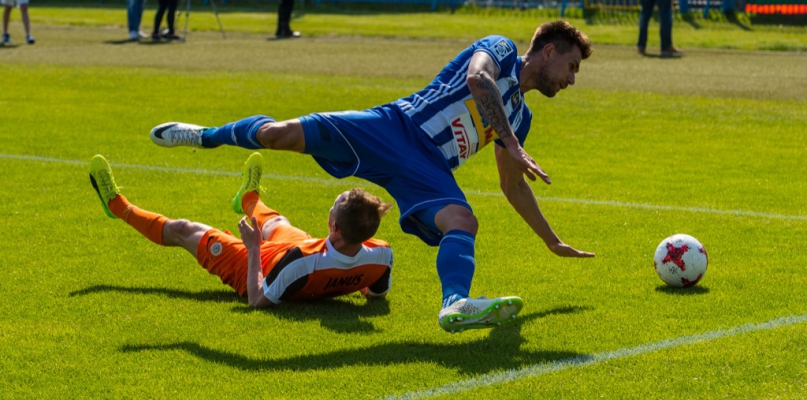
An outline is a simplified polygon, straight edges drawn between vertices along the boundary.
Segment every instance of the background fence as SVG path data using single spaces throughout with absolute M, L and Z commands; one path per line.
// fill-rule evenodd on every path
M 485 7 L 516 8 L 527 9 L 534 8 L 559 9 L 562 16 L 567 9 L 575 8 L 584 10 L 591 9 L 597 9 L 615 11 L 623 10 L 632 11 L 638 10 L 640 6 L 640 0 L 315 0 L 316 5 L 323 4 L 358 3 L 400 5 L 430 5 L 433 10 L 439 7 L 448 7 L 452 9 L 465 5 Z M 701 12 L 706 16 L 711 11 L 719 11 L 724 13 L 735 11 L 757 14 L 807 15 L 807 0 L 674 0 L 674 8 L 682 13 Z

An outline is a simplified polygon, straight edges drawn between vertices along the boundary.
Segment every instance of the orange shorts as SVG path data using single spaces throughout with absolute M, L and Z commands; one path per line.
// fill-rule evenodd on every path
M 242 240 L 234 236 L 228 231 L 221 231 L 217 229 L 211 229 L 204 234 L 197 247 L 197 262 L 210 273 L 219 277 L 223 284 L 230 285 L 239 295 L 246 296 L 247 289 L 248 252 Z M 263 275 L 266 276 L 286 251 L 297 246 L 301 241 L 312 238 L 307 233 L 295 227 L 288 225 L 279 225 L 273 231 L 269 238 L 261 244 L 261 259 Z

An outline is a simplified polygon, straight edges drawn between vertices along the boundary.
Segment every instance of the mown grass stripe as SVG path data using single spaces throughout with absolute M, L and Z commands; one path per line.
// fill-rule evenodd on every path
M 591 205 L 666 211 L 678 211 L 762 218 L 789 220 L 807 221 L 807 216 L 778 214 L 744 210 L 726 210 L 698 207 L 689 207 L 597 200 L 567 198 L 547 197 L 535 196 L 539 201 L 543 201 Z M 172 167 L 165 167 L 131 164 L 114 164 L 110 164 L 117 168 L 125 168 L 142 170 L 161 171 L 177 173 L 187 173 L 205 175 L 232 176 L 240 176 L 241 172 L 221 171 Z M 368 186 L 372 185 L 363 182 L 345 181 L 334 179 L 324 179 L 272 174 L 263 174 L 264 178 L 293 181 L 310 182 L 327 185 Z M 88 165 L 89 161 L 60 159 L 47 157 L 5 154 L 0 154 L 0 159 L 10 159 L 80 165 Z M 474 191 L 463 191 L 468 195 L 500 197 L 504 195 L 500 193 Z

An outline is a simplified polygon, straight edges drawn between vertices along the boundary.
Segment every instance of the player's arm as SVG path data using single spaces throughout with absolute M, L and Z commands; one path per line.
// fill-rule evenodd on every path
M 513 165 L 523 174 L 527 175 L 530 180 L 536 181 L 536 175 L 549 184 L 551 182 L 548 176 L 522 148 L 508 120 L 501 94 L 496 84 L 496 80 L 500 72 L 498 67 L 490 55 L 482 51 L 478 51 L 471 58 L 466 79 L 466 83 L 482 115 L 495 131 L 499 138 L 505 145 L 510 156 L 514 161 Z
M 500 180 L 501 189 L 511 205 L 536 234 L 541 238 L 549 249 L 557 255 L 565 257 L 594 257 L 593 253 L 579 251 L 562 242 L 553 230 L 542 213 L 532 190 L 506 149 L 497 145 L 494 146 Z
M 260 229 L 255 228 L 258 224 L 256 218 L 252 216 L 251 225 L 246 216 L 239 221 L 239 228 L 243 242 L 248 251 L 247 293 L 250 306 L 256 308 L 266 308 L 275 304 L 265 297 L 263 291 L 263 284 L 264 278 L 261 265 L 261 255 L 260 248 L 262 240 Z
M 377 298 L 382 298 L 386 296 L 390 289 L 391 283 L 391 270 L 389 266 L 379 279 L 367 287 L 360 289 L 361 294 L 368 299 Z

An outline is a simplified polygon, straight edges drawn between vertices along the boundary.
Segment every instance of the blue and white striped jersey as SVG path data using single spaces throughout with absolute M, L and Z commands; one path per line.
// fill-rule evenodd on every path
M 520 91 L 520 82 L 521 59 L 512 40 L 502 36 L 489 36 L 474 43 L 448 64 L 427 87 L 394 103 L 420 127 L 440 150 L 453 171 L 488 144 L 498 138 L 497 134 L 482 116 L 474 100 L 466 83 L 467 72 L 470 61 L 475 52 L 482 51 L 488 53 L 499 67 L 500 73 L 496 83 L 501 94 L 508 119 L 519 141 L 523 145 L 531 124 L 532 113 L 524 103 L 523 95 Z

